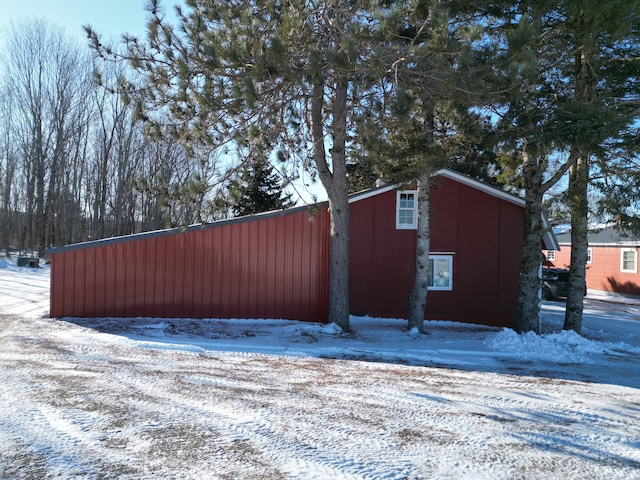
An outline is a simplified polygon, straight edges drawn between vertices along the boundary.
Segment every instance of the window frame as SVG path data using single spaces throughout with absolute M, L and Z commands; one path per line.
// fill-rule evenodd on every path
M 418 194 L 417 190 L 404 190 L 396 192 L 396 229 L 403 230 L 417 230 L 418 205 Z M 401 199 L 402 195 L 407 195 L 409 194 L 413 195 L 413 208 L 401 208 Z M 400 223 L 400 211 L 412 211 L 412 220 L 413 220 L 411 224 L 405 223 Z
M 593 253 L 592 248 L 587 248 L 587 264 L 591 264 L 593 261 Z
M 429 254 L 429 270 L 430 268 L 428 291 L 453 291 L 453 259 L 454 255 L 450 253 L 435 253 L 433 254 Z M 431 271 L 431 261 L 433 261 L 433 267 L 435 271 L 436 260 L 447 260 L 448 264 L 447 277 L 448 281 L 448 285 L 435 285 L 434 276 L 435 272 Z
M 638 273 L 638 257 L 637 248 L 622 248 L 620 254 L 620 271 L 623 273 Z M 634 257 L 633 259 L 634 263 L 633 269 L 624 269 L 625 259 L 625 253 L 632 253 Z
M 549 261 L 555 261 L 556 259 L 556 251 L 554 250 L 547 250 L 546 253 L 546 260 Z

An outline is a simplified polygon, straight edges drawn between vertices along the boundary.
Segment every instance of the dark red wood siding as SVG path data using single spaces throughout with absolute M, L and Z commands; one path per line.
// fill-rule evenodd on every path
M 329 223 L 326 208 L 320 208 L 314 216 L 305 209 L 253 218 L 249 221 L 233 221 L 180 232 L 143 235 L 73 247 L 52 253 L 51 316 L 112 317 L 275 318 L 321 321 L 327 321 Z
M 459 321 L 500 326 L 513 326 L 517 297 L 518 268 L 522 249 L 522 231 L 523 211 L 522 207 L 449 179 L 442 179 L 431 191 L 431 242 L 430 249 L 433 254 L 444 253 L 453 255 L 453 291 L 428 291 L 426 318 Z M 350 277 L 351 309 L 353 313 L 385 317 L 408 317 L 408 298 L 411 290 L 415 268 L 415 230 L 396 230 L 395 225 L 396 191 L 390 191 L 351 204 L 351 262 Z

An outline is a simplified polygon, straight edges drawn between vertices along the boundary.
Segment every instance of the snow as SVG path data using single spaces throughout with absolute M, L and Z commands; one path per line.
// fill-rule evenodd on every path
M 582 336 L 561 330 L 564 310 L 563 302 L 543 302 L 543 335 L 518 335 L 511 330 L 441 321 L 426 321 L 427 335 L 406 330 L 406 320 L 352 317 L 352 331 L 346 334 L 337 326 L 269 319 L 48 319 L 49 268 L 17 268 L 12 260 L 0 260 L 0 478 L 188 478 L 503 479 L 528 478 L 541 479 L 640 479 L 640 302 L 587 297 Z

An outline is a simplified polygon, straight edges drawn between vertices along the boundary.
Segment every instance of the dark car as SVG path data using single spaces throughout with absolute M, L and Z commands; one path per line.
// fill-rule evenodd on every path
M 554 268 L 542 268 L 542 298 L 545 300 L 550 300 L 556 298 L 567 296 L 568 289 L 569 271 L 568 269 Z

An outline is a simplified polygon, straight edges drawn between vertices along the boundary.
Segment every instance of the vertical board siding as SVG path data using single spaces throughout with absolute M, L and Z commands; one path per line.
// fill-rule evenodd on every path
M 480 323 L 492 325 L 500 325 L 499 312 L 499 263 L 495 256 L 500 254 L 500 206 L 503 201 L 467 186 L 459 185 L 459 234 L 457 255 L 454 259 L 458 264 L 454 273 L 457 278 L 454 290 L 458 300 L 457 311 L 458 320 L 467 319 L 471 323 Z M 513 312 L 515 315 L 515 304 Z
M 176 317 L 209 318 L 275 318 L 327 321 L 329 223 L 327 209 L 320 209 L 314 217 L 304 210 L 278 216 L 257 217 L 251 220 L 205 227 L 172 234 L 137 239 L 133 237 L 120 242 L 52 253 L 51 316 Z
M 434 253 L 448 253 L 453 255 L 453 291 L 428 291 L 425 318 L 433 320 L 449 320 L 500 326 L 513 326 L 517 296 L 518 269 L 522 247 L 522 208 L 450 179 L 442 179 L 431 189 L 431 228 L 430 251 Z M 350 286 L 350 306 L 353 313 L 384 317 L 408 318 L 409 294 L 414 283 L 416 230 L 399 230 L 395 228 L 395 214 L 396 192 L 390 191 L 352 204 Z
M 85 312 L 85 289 L 86 283 L 83 278 L 85 256 L 83 251 L 77 257 L 74 266 L 73 273 L 72 273 L 74 280 L 77 285 L 77 295 L 79 299 L 79 310 L 83 315 Z
M 275 215 L 257 216 L 178 231 L 136 236 L 74 247 L 52 252 L 51 316 L 121 317 L 276 318 L 325 322 L 328 318 L 329 258 L 329 216 L 326 206 L 313 211 L 299 209 Z M 522 245 L 522 226 L 523 208 L 446 177 L 433 187 L 431 198 L 431 251 L 453 254 L 453 291 L 429 291 L 426 318 L 505 326 L 513 326 L 517 296 L 517 277 Z M 415 268 L 415 230 L 396 230 L 395 225 L 395 191 L 386 191 L 351 204 L 350 285 L 350 306 L 352 313 L 386 317 L 406 317 Z
M 523 226 L 523 209 L 515 205 L 502 201 L 501 206 L 499 241 L 499 248 L 494 253 L 499 266 L 499 292 L 500 308 L 497 313 L 505 320 L 501 323 L 506 325 L 507 319 L 513 318 L 517 304 L 520 262 L 522 255 L 522 245 L 524 237 Z

